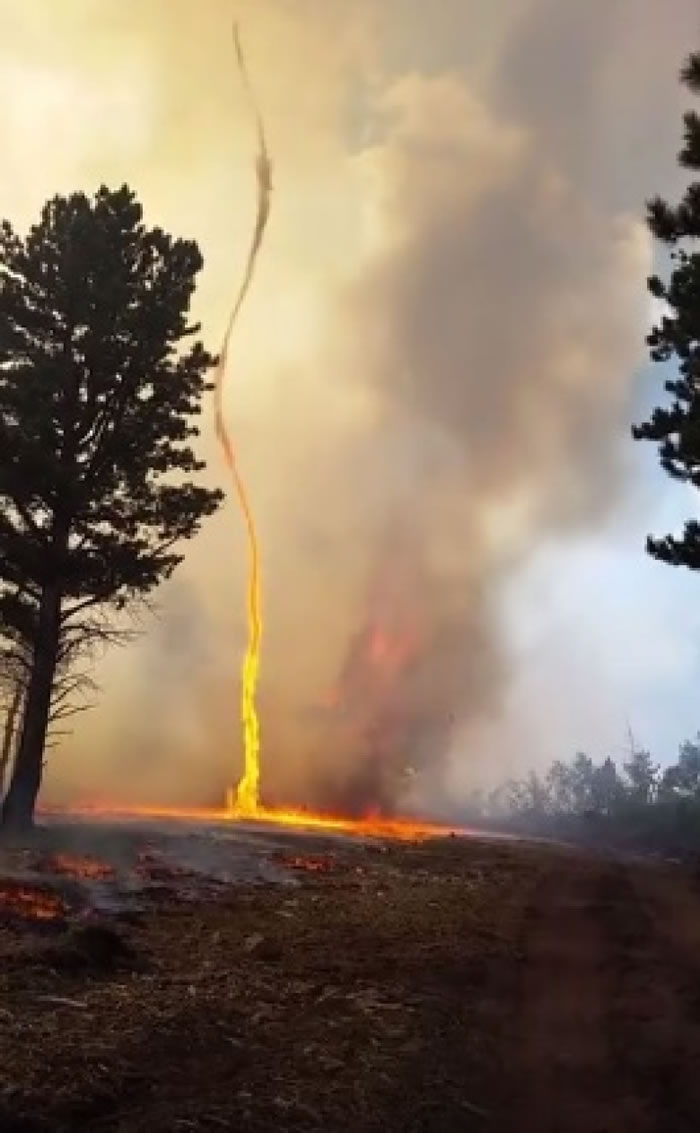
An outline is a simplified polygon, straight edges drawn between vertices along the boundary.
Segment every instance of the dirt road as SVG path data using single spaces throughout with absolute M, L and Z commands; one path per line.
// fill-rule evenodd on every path
M 544 874 L 527 907 L 523 965 L 513 1020 L 510 1062 L 513 1072 L 509 1096 L 501 1118 L 501 1128 L 574 1133 L 692 1131 L 700 1129 L 700 902 L 694 881 L 677 869 L 553 857 L 545 860 Z
M 474 842 L 388 847 L 337 846 L 325 861 L 299 857 L 298 887 L 240 886 L 218 901 L 178 904 L 164 891 L 157 904 L 139 919 L 117 927 L 127 949 L 101 959 L 80 953 L 75 930 L 50 936 L 0 927 L 0 1133 L 49 1133 L 79 1129 L 130 1133 L 220 1130 L 350 1133 L 435 1133 L 476 1130 L 528 1133 L 679 1133 L 700 1129 L 700 881 L 681 868 L 622 863 L 552 848 Z

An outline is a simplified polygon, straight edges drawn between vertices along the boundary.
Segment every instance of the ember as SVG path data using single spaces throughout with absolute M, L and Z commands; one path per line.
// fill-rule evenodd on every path
M 329 872 L 335 868 L 335 858 L 331 855 L 304 855 L 279 854 L 273 859 L 279 864 L 287 868 L 299 871 L 316 873 L 317 872 Z
M 114 877 L 115 872 L 112 866 L 93 858 L 73 855 L 66 853 L 56 853 L 45 859 L 38 867 L 42 872 L 50 872 L 71 877 L 89 880 L 106 880 Z
M 138 854 L 134 870 L 136 875 L 147 880 L 157 882 L 169 881 L 188 876 L 188 872 L 181 867 L 174 864 L 167 863 L 157 854 L 151 851 L 143 851 Z
M 0 885 L 0 913 L 8 913 L 23 920 L 46 921 L 54 921 L 66 915 L 67 908 L 63 901 L 57 895 L 40 888 L 6 881 Z

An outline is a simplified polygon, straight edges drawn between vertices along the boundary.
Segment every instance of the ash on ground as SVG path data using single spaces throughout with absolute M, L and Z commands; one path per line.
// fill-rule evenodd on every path
M 253 823 L 204 824 L 175 820 L 100 820 L 62 817 L 60 821 L 48 819 L 23 841 L 0 843 L 0 920 L 28 920 L 47 930 L 52 922 L 81 918 L 94 914 L 103 916 L 136 914 L 164 900 L 188 901 L 217 900 L 234 887 L 263 885 L 296 886 L 303 874 L 340 869 L 356 869 L 366 853 L 381 852 L 382 845 L 347 836 L 257 826 Z

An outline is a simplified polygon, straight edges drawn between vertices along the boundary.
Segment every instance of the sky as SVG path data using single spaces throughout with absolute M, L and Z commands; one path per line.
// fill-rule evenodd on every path
M 320 725 L 316 711 L 380 595 L 401 591 L 422 631 L 422 653 L 405 695 L 429 723 L 404 760 L 416 769 L 423 803 L 457 799 L 473 786 L 584 749 L 597 758 L 624 754 L 629 729 L 664 762 L 699 727 L 700 581 L 645 557 L 644 536 L 677 528 L 698 507 L 691 494 L 664 479 L 651 446 L 631 443 L 630 427 L 654 402 L 663 377 L 646 364 L 645 334 L 655 315 L 644 286 L 656 254 L 644 224 L 644 200 L 656 193 L 677 195 L 684 183 L 675 161 L 688 94 L 678 83 L 679 66 L 700 35 L 696 0 L 434 0 L 243 0 L 235 6 L 274 161 L 273 211 L 254 286 L 232 345 L 226 405 L 261 530 L 265 627 L 261 691 L 264 773 L 276 793 L 301 798 L 319 776 L 343 777 L 359 752 Z M 233 66 L 229 0 L 22 0 L 1 0 L 0 91 L 2 98 L 0 212 L 23 232 L 52 193 L 129 183 L 142 200 L 147 221 L 198 241 L 206 260 L 194 306 L 207 345 L 216 350 L 247 250 L 255 208 L 254 127 Z M 243 531 L 232 501 L 194 543 L 138 644 L 106 657 L 99 667 L 100 703 L 49 758 L 48 792 L 58 799 L 103 790 L 178 801 L 216 801 L 241 764 L 236 681 L 245 640 Z M 227 482 L 208 414 L 201 439 L 211 484 Z

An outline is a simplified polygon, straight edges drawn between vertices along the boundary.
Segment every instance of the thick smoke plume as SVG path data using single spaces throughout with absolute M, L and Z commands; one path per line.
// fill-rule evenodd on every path
M 469 740 L 483 720 L 498 719 L 514 671 L 501 611 L 509 585 L 539 546 L 596 529 L 624 492 L 627 435 L 647 316 L 644 282 L 652 254 L 642 220 L 644 196 L 665 189 L 676 146 L 670 131 L 681 107 L 676 72 L 698 23 L 694 0 L 675 0 L 673 22 L 653 0 L 601 0 L 580 6 L 547 0 L 499 0 L 478 10 L 457 0 L 437 7 L 403 2 L 272 0 L 243 6 L 240 16 L 277 171 L 277 207 L 259 283 L 241 327 L 235 398 L 227 407 L 260 526 L 265 604 L 261 698 L 264 791 L 271 800 L 384 810 L 434 797 L 448 760 L 462 760 L 462 778 L 482 773 L 483 755 Z M 108 148 L 97 130 L 46 162 L 44 124 L 33 124 L 37 152 L 1 203 L 10 213 L 29 185 L 46 196 L 67 181 L 131 180 L 155 220 L 202 242 L 208 273 L 198 310 L 213 341 L 222 331 L 233 259 L 243 257 L 253 213 L 250 125 L 233 97 L 227 5 L 148 0 L 128 19 L 117 0 L 90 7 L 73 0 L 60 8 L 73 45 L 56 55 L 55 35 L 37 43 L 16 8 L 9 48 L 68 95 L 124 106 Z M 232 511 L 215 522 L 191 551 L 180 581 L 164 598 L 163 621 L 132 654 L 105 662 L 105 701 L 51 766 L 53 793 L 126 788 L 118 770 L 128 750 L 130 794 L 200 802 L 237 776 L 240 754 L 236 676 L 244 638 L 244 549 Z M 3 148 L 13 154 L 29 129 L 23 120 Z M 211 435 L 212 476 L 224 479 Z

